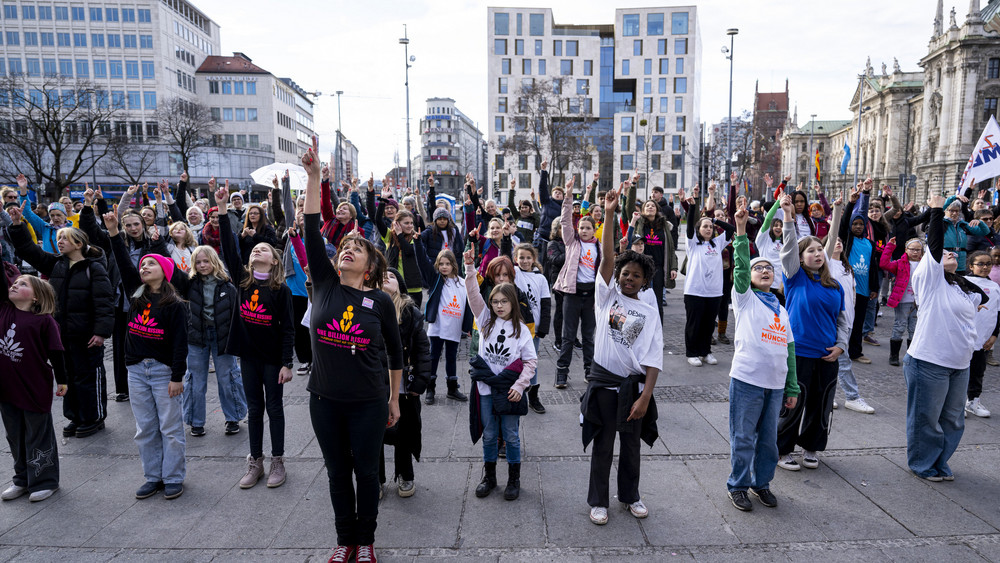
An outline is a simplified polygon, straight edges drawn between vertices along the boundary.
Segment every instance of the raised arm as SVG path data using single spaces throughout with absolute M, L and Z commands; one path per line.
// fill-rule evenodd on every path
M 327 256 L 325 242 L 320 231 L 320 167 L 318 155 L 311 148 L 302 157 L 302 164 L 307 173 L 307 180 L 304 207 L 305 220 L 304 233 L 306 252 L 308 259 L 311 277 L 314 285 L 319 286 L 329 283 L 339 284 L 339 275 Z
M 126 296 L 132 295 L 142 284 L 139 274 L 136 268 L 133 264 L 124 240 L 119 234 L 119 221 L 115 212 L 110 212 L 104 215 L 104 222 L 108 229 L 108 235 L 111 241 L 112 254 L 119 271 L 121 280 Z
M 736 236 L 733 242 L 733 251 L 734 263 L 733 282 L 735 291 L 740 294 L 746 293 L 750 288 L 751 282 L 749 241 L 746 232 L 746 225 L 749 214 L 743 206 L 734 213 L 734 220 L 736 224 L 735 232 Z
M 843 201 L 840 197 L 833 202 L 831 222 L 831 225 L 839 225 L 844 209 Z M 837 236 L 828 236 L 824 249 L 828 257 L 832 257 L 836 244 Z M 832 231 L 829 235 L 833 235 Z
M 940 263 L 942 259 L 944 247 L 944 231 L 943 224 L 944 212 L 943 197 L 939 195 L 933 195 L 928 200 L 930 215 L 927 231 L 927 240 L 928 250 L 934 261 Z
M 219 232 L 221 247 L 221 257 L 229 272 L 234 284 L 238 286 L 244 279 L 247 274 L 241 259 L 241 254 L 236 245 L 236 241 L 230 223 L 227 210 L 228 200 L 228 189 L 223 187 L 216 192 L 215 196 L 218 207 Z
M 794 221 L 794 208 L 791 201 L 791 197 L 786 194 L 780 200 L 785 220 L 783 226 L 783 244 L 780 253 L 783 271 L 786 278 L 792 278 L 799 270 L 801 265 L 797 241 L 797 232 Z
M 694 239 L 696 235 L 697 209 L 697 205 L 693 198 L 689 198 L 687 201 L 688 205 L 687 210 L 687 221 L 686 232 L 688 240 Z
M 487 306 L 481 294 L 477 274 L 477 270 L 474 264 L 475 253 L 471 249 L 465 251 L 463 255 L 466 273 L 465 282 L 468 304 L 476 319 L 481 323 L 484 318 L 487 311 Z
M 544 160 L 541 164 L 540 179 L 538 196 L 539 194 L 539 200 L 542 205 L 546 205 L 550 200 L 549 178 L 549 174 L 547 170 L 548 161 Z
M 602 230 L 601 243 L 601 260 L 599 266 L 599 272 L 606 284 L 611 285 L 614 268 L 615 251 L 614 253 L 615 236 L 612 228 L 606 228 Z M 606 221 L 614 221 L 616 216 L 616 212 L 618 205 L 619 196 L 624 188 L 624 183 L 619 188 L 608 191 L 605 198 L 605 208 L 604 210 Z

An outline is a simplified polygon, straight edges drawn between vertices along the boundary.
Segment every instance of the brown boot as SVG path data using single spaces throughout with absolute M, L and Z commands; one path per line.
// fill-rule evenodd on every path
M 267 483 L 267 488 L 275 488 L 281 486 L 286 481 L 286 474 L 283 462 L 283 456 L 273 456 L 268 476 Z
M 240 481 L 240 488 L 244 489 L 248 489 L 253 487 L 263 475 L 263 457 L 254 459 L 251 454 L 247 456 L 247 471 L 243 478 Z

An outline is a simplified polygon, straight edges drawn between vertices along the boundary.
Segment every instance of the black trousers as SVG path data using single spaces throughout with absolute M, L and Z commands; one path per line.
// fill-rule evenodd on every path
M 107 383 L 104 362 L 104 346 L 88 348 L 87 341 L 63 341 L 67 360 L 66 365 L 68 374 L 67 391 L 63 401 L 63 414 L 69 420 L 78 424 L 91 424 L 105 419 L 107 414 Z
M 640 420 L 630 422 L 632 432 L 617 432 L 616 425 L 618 394 L 611 389 L 595 389 L 596 402 L 599 418 L 604 422 L 594 439 L 591 459 L 588 504 L 592 507 L 609 507 L 609 481 L 613 458 L 616 433 L 619 439 L 619 460 L 617 478 L 617 495 L 620 502 L 630 504 L 640 499 L 638 488 L 640 476 Z
M 309 327 L 302 325 L 301 321 L 306 313 L 308 305 L 308 298 L 304 296 L 300 296 L 292 295 L 293 313 L 293 323 L 295 327 L 294 349 L 299 362 L 304 364 L 312 362 L 312 355 L 310 331 Z
M 788 409 L 783 406 L 780 412 L 778 426 L 778 441 L 779 456 L 791 453 L 797 445 L 808 451 L 825 451 L 832 422 L 833 403 L 838 379 L 838 361 L 828 362 L 819 358 L 807 358 L 796 355 L 796 369 L 800 393 L 795 409 Z
M 41 413 L 26 411 L 8 403 L 0 403 L 0 413 L 14 460 L 14 468 L 13 485 L 27 487 L 30 492 L 57 488 L 59 483 L 59 463 L 56 438 L 50 412 Z
M 583 293 L 565 294 L 563 298 L 563 346 L 557 362 L 556 377 L 558 381 L 566 379 L 572 360 L 574 349 L 573 342 L 577 333 L 577 328 L 581 327 L 582 339 L 582 349 L 585 374 L 589 375 L 594 352 L 594 334 L 596 329 L 595 298 L 593 290 Z
M 388 401 L 379 399 L 365 402 L 335 402 L 310 394 L 310 415 L 314 431 L 324 458 L 330 483 L 330 494 L 334 512 L 338 545 L 373 545 L 377 524 L 379 497 L 378 466 L 386 424 L 388 420 Z M 357 482 L 357 491 L 355 492 L 354 478 Z
M 394 459 L 394 478 L 410 481 L 414 480 L 414 473 L 413 464 L 415 445 L 407 437 L 415 430 L 419 436 L 421 421 L 420 417 L 421 405 L 420 397 L 407 394 L 399 394 L 400 418 L 394 428 L 386 429 L 383 439 L 383 444 L 395 446 Z M 386 480 L 384 447 L 380 453 L 379 468 L 379 482 L 384 484 Z
M 970 368 L 970 373 L 968 387 L 967 396 L 970 401 L 981 396 L 983 380 L 986 368 L 986 358 L 987 352 L 981 349 L 974 351 L 971 359 Z
M 664 301 L 663 297 L 665 284 L 664 272 L 662 267 L 654 268 L 654 272 L 651 287 L 655 294 L 661 325 L 663 320 L 663 313 Z
M 127 322 L 127 314 L 121 306 L 115 307 L 115 314 L 112 341 L 113 368 L 116 393 L 123 393 L 128 394 L 128 376 L 127 367 L 125 363 L 125 346 Z
M 721 297 L 704 297 L 689 295 L 685 295 L 684 299 L 686 314 L 685 337 L 685 351 L 686 357 L 703 357 L 711 352 L 711 340 Z
M 256 459 L 263 456 L 263 418 L 266 410 L 269 421 L 272 456 L 284 456 L 284 448 L 285 422 L 283 408 L 283 385 L 279 384 L 278 377 L 281 366 L 262 363 L 251 359 L 241 359 L 241 368 L 248 409 L 248 422 L 250 453 Z
M 720 298 L 717 317 L 718 321 L 723 322 L 728 322 L 728 315 L 731 298 L 733 283 L 731 272 L 724 272 L 723 294 Z
M 870 299 L 867 295 L 856 294 L 855 315 L 851 332 L 848 344 L 848 352 L 850 359 L 854 360 L 863 355 L 863 347 L 862 340 L 864 336 L 864 332 L 863 328 L 868 306 Z
M 417 307 L 420 308 L 422 304 L 423 296 L 423 291 L 419 292 L 411 292 L 407 294 L 414 302 Z
M 457 358 L 459 342 L 450 341 L 435 336 L 429 337 L 431 348 L 431 360 L 432 366 L 430 380 L 427 386 L 427 390 L 434 390 L 436 382 L 438 366 L 443 349 L 444 350 L 446 363 L 445 367 L 447 380 L 449 389 L 453 388 L 458 389 L 457 370 Z
M 562 292 L 553 290 L 551 293 L 554 299 L 553 322 L 553 326 L 554 342 L 557 347 L 561 347 L 562 343 L 563 325 L 563 301 L 564 295 Z

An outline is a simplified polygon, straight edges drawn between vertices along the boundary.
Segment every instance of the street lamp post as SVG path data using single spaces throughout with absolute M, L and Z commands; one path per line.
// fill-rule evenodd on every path
M 732 163 L 732 138 L 731 134 L 732 124 L 732 102 L 733 80 L 733 70 L 734 40 L 739 31 L 737 28 L 729 28 L 726 33 L 731 39 L 731 44 L 729 48 L 723 47 L 722 51 L 730 62 L 729 99 L 729 110 L 727 126 L 727 146 L 726 169 L 726 180 L 730 182 Z
M 339 181 L 344 181 L 344 161 L 342 151 L 343 150 L 342 143 L 341 100 L 342 90 L 336 91 L 338 106 L 338 119 L 337 142 L 337 153 L 336 172 L 334 182 L 334 186 L 339 186 Z M 350 178 L 346 180 L 350 183 Z
M 859 106 L 857 118 L 857 124 L 855 128 L 856 139 L 854 181 L 852 185 L 856 186 L 858 182 L 860 158 L 860 129 L 862 113 L 869 108 L 863 107 L 863 81 L 866 75 L 862 74 L 859 77 Z
M 809 151 L 808 158 L 810 162 L 814 162 L 813 142 L 814 138 L 815 124 L 815 118 L 817 114 L 811 114 L 811 124 L 809 146 Z M 811 183 L 811 179 L 810 181 L 806 183 L 806 193 L 809 193 L 808 185 Z
M 407 177 L 407 187 L 412 190 L 411 173 L 410 134 L 409 89 L 409 85 L 408 72 L 410 67 L 415 58 L 408 55 L 408 46 L 409 42 L 406 30 L 406 26 L 404 23 L 404 37 L 399 39 L 399 43 L 404 46 L 405 68 L 406 104 L 406 133 Z

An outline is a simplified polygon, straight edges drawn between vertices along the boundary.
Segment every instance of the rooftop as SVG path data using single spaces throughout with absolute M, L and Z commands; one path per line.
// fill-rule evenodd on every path
M 265 74 L 271 73 L 254 64 L 249 57 L 240 52 L 234 52 L 234 56 L 208 56 L 196 72 L 201 73 L 216 73 Z

